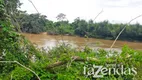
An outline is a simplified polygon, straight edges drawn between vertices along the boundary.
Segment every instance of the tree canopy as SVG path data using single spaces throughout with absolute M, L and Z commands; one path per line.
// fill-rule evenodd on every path
M 68 23 L 70 22 L 64 19 L 66 19 L 66 15 L 62 13 L 61 12 L 58 16 L 57 14 L 57 22 L 52 21 L 48 19 L 47 19 L 45 15 L 37 14 L 28 14 L 24 12 L 22 12 L 18 15 L 16 19 L 20 25 L 20 28 L 22 32 L 33 33 L 48 32 L 46 33 L 53 34 L 62 34 L 67 35 L 65 34 L 72 35 L 77 35 L 82 37 L 87 36 L 93 38 L 111 39 L 115 39 L 118 34 L 122 29 L 123 27 L 127 25 L 128 24 L 119 24 L 117 23 L 113 24 L 111 23 L 107 20 L 100 22 L 93 22 L 93 20 L 91 20 L 87 21 L 83 19 L 77 18 L 71 23 Z M 142 39 L 142 25 L 138 23 L 134 24 L 132 24 L 127 27 L 121 35 L 119 39 L 124 40 L 137 41 L 141 41 Z

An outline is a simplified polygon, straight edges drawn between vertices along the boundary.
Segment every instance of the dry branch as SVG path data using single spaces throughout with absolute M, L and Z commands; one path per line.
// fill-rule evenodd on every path
M 100 62 L 102 61 L 96 58 L 90 57 L 84 58 L 86 59 L 81 58 L 78 56 L 72 56 L 74 57 L 70 57 L 74 60 L 72 61 L 79 62 L 92 61 L 96 62 Z M 71 61 L 69 60 L 65 60 L 67 61 L 59 61 L 49 65 L 46 67 L 47 70 L 53 68 L 60 66 L 61 66 L 68 63 L 69 62 Z M 112 64 L 117 62 L 117 59 L 111 60 L 113 59 L 107 58 L 108 59 L 104 62 L 109 63 L 111 63 Z M 131 57 L 131 55 L 128 55 L 124 58 L 128 58 L 127 59 Z
M 97 15 L 94 20 L 95 21 L 99 15 L 103 12 L 103 8 Z
M 35 76 L 36 74 L 37 79 L 40 80 L 42 80 L 40 78 L 34 71 L 27 67 L 23 65 L 17 61 L 0 61 L 0 63 L 15 63 L 19 65 L 33 73 Z
M 132 21 L 142 16 L 142 14 L 130 20 L 126 26 L 121 30 L 115 39 L 110 48 L 110 51 L 112 49 L 117 40 L 121 34 L 125 29 L 127 26 L 128 25 L 129 26 Z
M 47 66 L 46 69 L 50 69 L 55 67 L 63 65 L 69 62 L 70 61 L 65 60 L 67 61 L 59 61 L 54 63 Z M 76 56 L 75 56 L 71 58 L 75 59 L 73 60 L 75 61 L 79 61 L 83 62 L 87 60 L 80 58 Z

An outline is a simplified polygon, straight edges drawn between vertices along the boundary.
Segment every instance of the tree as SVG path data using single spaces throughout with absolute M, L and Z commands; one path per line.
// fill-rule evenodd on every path
M 45 32 L 47 31 L 46 21 L 49 21 L 47 20 L 45 15 L 35 14 L 30 14 L 30 15 L 26 13 L 23 14 L 21 14 L 17 19 L 20 24 L 22 32 L 36 33 Z
M 62 13 L 59 13 L 56 18 L 57 18 L 58 21 L 64 21 L 62 20 L 66 19 L 66 15 Z
M 19 9 L 22 4 L 21 2 L 20 4 L 20 0 L 4 0 L 4 3 L 6 12 L 10 17 L 10 19 L 12 23 L 15 27 L 16 30 L 20 32 L 20 26 L 16 18 L 19 13 L 18 7 Z
M 84 20 L 80 20 L 77 25 L 77 28 L 75 30 L 75 34 L 77 34 L 81 36 L 84 36 L 88 34 L 88 28 L 89 30 L 88 25 L 88 23 Z

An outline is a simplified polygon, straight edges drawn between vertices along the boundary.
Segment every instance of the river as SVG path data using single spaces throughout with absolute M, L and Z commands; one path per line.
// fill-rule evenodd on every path
M 85 38 L 76 36 L 69 36 L 53 35 L 49 35 L 45 33 L 37 34 L 22 33 L 25 37 L 29 39 L 31 42 L 35 44 L 39 47 L 47 48 L 47 49 L 55 47 L 55 46 L 64 42 L 64 43 L 69 44 L 73 47 L 81 49 L 82 48 L 86 45 L 87 45 L 91 48 L 95 49 L 102 48 L 108 50 L 109 50 L 109 49 L 113 42 L 113 40 L 95 39 L 97 38 L 87 38 L 89 39 Z M 142 42 L 134 42 L 124 41 L 120 41 L 118 40 L 114 46 L 113 49 L 114 50 L 120 51 L 121 49 L 124 45 L 128 45 L 130 48 L 138 50 L 142 50 Z

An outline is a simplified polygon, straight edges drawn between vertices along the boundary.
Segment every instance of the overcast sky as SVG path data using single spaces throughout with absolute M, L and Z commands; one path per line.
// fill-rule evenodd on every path
M 90 19 L 94 19 L 99 12 L 103 9 L 103 13 L 96 19 L 97 23 L 98 21 L 109 20 L 111 22 L 116 23 L 114 22 L 121 23 L 127 23 L 131 19 L 141 14 L 142 14 L 142 0 L 32 0 L 32 1 L 35 5 L 40 13 L 46 15 L 48 19 L 56 21 L 56 17 L 59 13 L 63 13 L 66 14 L 67 19 L 72 22 L 75 18 L 80 17 L 82 19 L 88 20 Z M 29 13 L 37 13 L 33 6 L 32 5 L 28 0 L 19 0 L 24 4 L 21 7 L 22 10 L 26 10 Z M 132 22 L 134 23 L 137 22 L 138 22 L 142 24 L 142 17 L 139 18 Z

